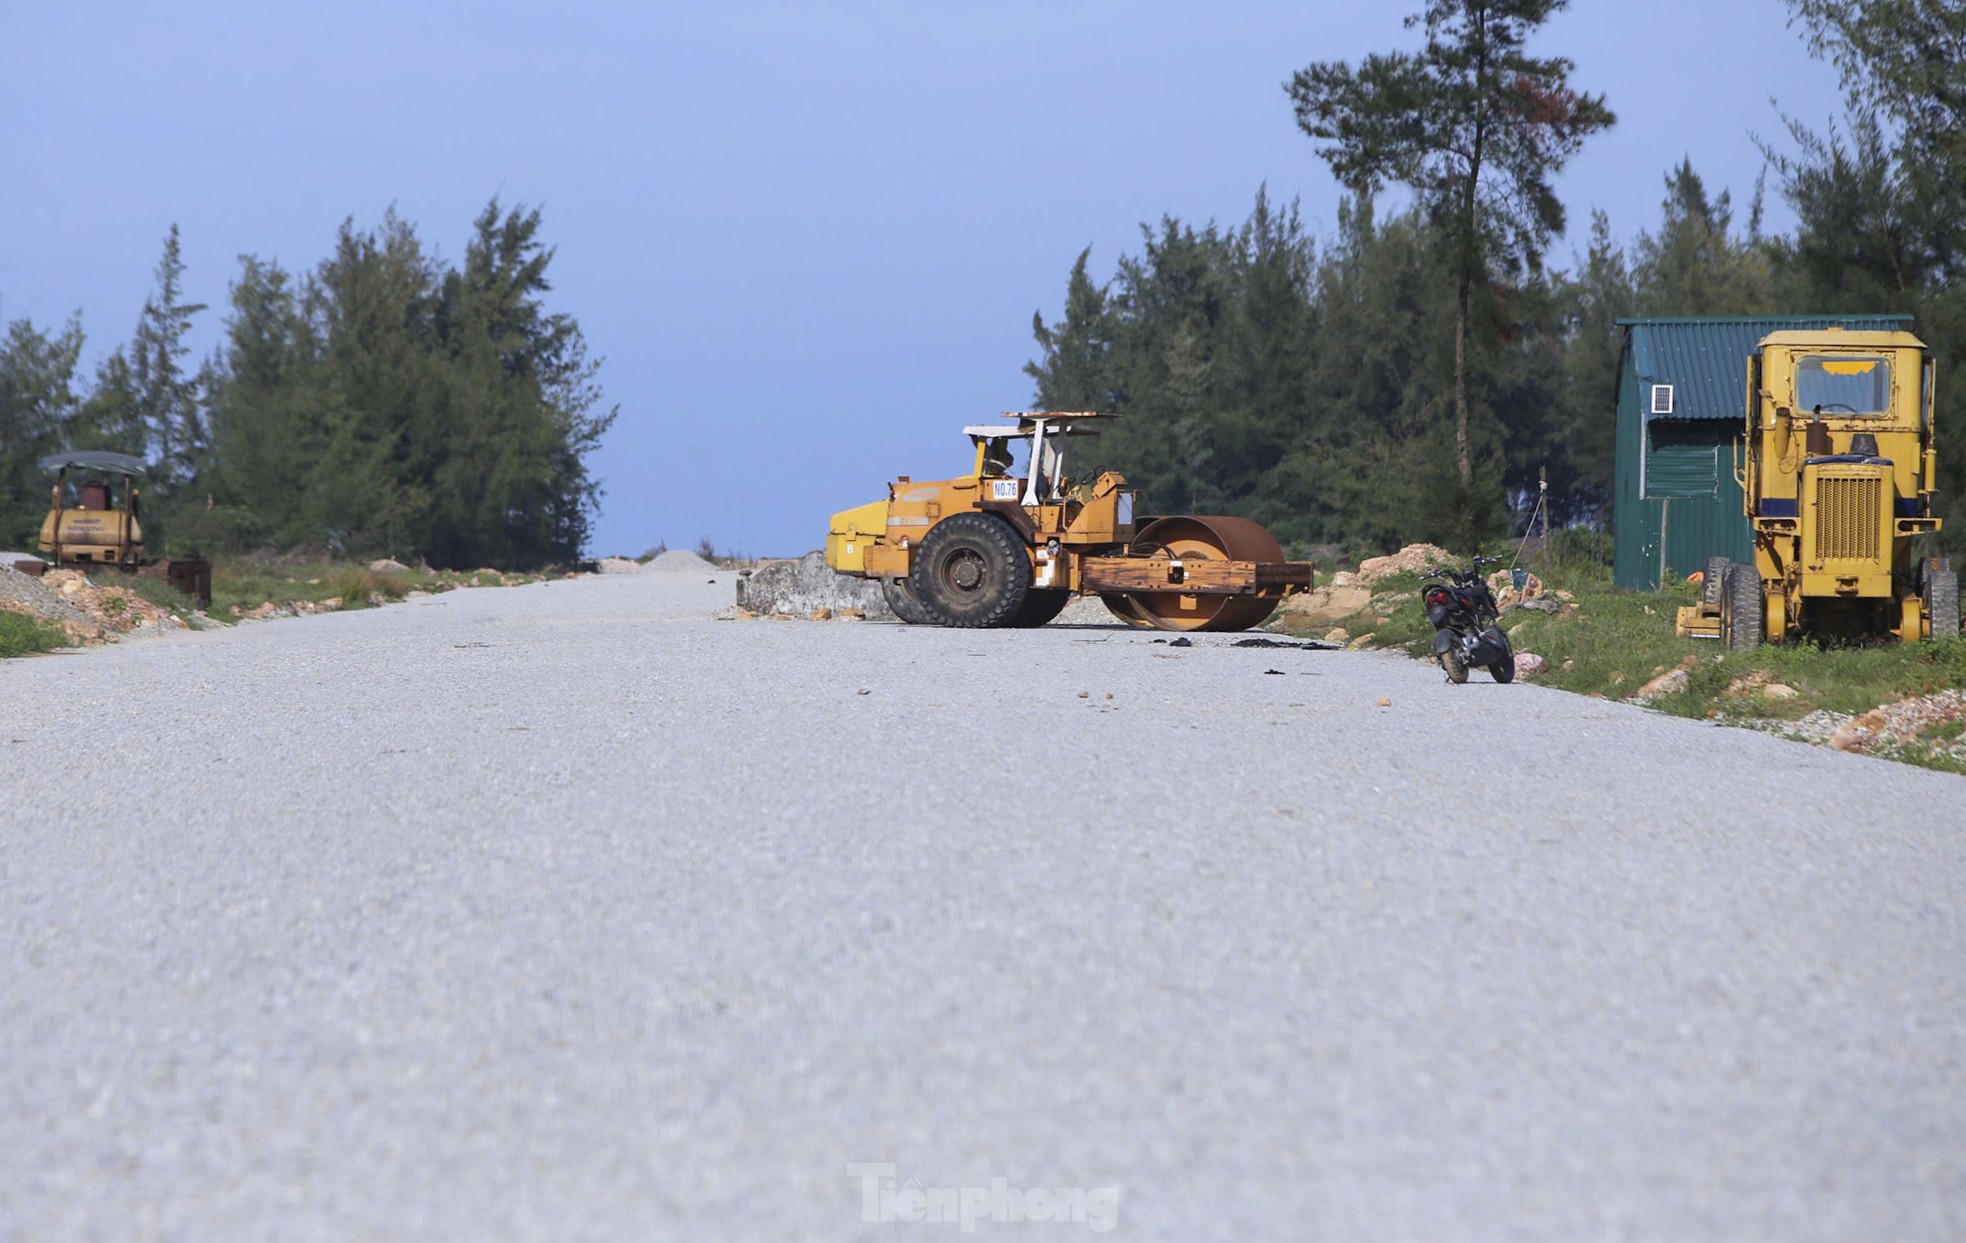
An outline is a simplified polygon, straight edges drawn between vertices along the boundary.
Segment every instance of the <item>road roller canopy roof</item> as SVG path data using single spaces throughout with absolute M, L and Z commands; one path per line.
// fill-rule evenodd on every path
M 1071 412 L 1034 411 L 1030 412 L 1005 412 L 1002 418 L 1019 420 L 1014 428 L 1003 425 L 974 425 L 963 428 L 964 434 L 977 439 L 1032 438 L 1042 424 L 1047 436 L 1062 435 L 1085 436 L 1098 434 L 1099 428 L 1074 426 L 1089 420 L 1108 420 L 1120 417 L 1117 413 L 1085 411 Z
M 139 459 L 129 455 L 106 451 L 76 451 L 54 454 L 40 460 L 42 470 L 53 473 L 75 467 L 131 476 L 142 476 L 145 472 L 145 464 Z

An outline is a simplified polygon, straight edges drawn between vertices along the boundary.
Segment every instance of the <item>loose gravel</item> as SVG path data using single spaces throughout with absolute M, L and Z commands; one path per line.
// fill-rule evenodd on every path
M 0 1238 L 903 1239 L 956 1227 L 863 1222 L 862 1162 L 931 1188 L 1116 1189 L 1117 1237 L 1168 1239 L 1957 1239 L 1966 1227 L 1966 806 L 1961 779 L 1519 684 L 1447 686 L 1431 666 L 1389 654 L 1231 646 L 1237 636 L 1199 636 L 1185 649 L 1112 625 L 976 633 L 876 624 L 706 620 L 732 597 L 731 576 L 639 574 L 488 590 L 0 665 L 0 748 L 7 776 L 0 844 Z M 977 1235 L 1073 1238 L 1093 1224 L 984 1222 Z

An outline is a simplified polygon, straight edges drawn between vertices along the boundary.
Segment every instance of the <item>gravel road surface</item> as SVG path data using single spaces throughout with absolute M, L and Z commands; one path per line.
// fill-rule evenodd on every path
M 976 633 L 887 625 L 708 621 L 731 580 L 641 574 L 452 593 L 375 611 L 301 618 L 0 664 L 0 1239 L 887 1240 L 958 1237 L 964 1222 L 864 1221 L 963 1204 L 977 1237 L 1203 1240 L 1956 1240 L 1966 1236 L 1966 788 L 1959 779 L 1476 676 L 1457 689 L 1427 665 L 1388 655 L 1167 643 L 1114 626 Z

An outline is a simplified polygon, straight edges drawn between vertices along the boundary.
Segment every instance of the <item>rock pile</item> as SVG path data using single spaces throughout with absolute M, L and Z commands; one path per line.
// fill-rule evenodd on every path
M 1443 549 L 1431 544 L 1421 543 L 1406 546 L 1392 555 L 1365 559 L 1360 563 L 1357 573 L 1358 584 L 1369 587 L 1381 579 L 1402 573 L 1417 573 L 1454 563 L 1455 559 Z
M 14 570 L 10 564 L 0 568 L 0 607 L 22 612 L 60 627 L 72 644 L 98 643 L 134 634 L 163 633 L 187 629 L 184 622 L 124 587 L 95 585 L 80 570 L 50 569 L 37 579 Z
M 693 551 L 682 549 L 673 549 L 662 552 L 646 564 L 645 570 L 655 572 L 714 573 L 720 568 Z
M 1828 744 L 1838 750 L 1861 752 L 1877 749 L 1900 750 L 1910 745 L 1926 742 L 1925 736 L 1944 727 L 1966 721 L 1966 692 L 1955 689 L 1885 705 L 1851 719 L 1835 731 Z M 1940 747 L 1957 756 L 1959 740 L 1954 737 Z
M 857 610 L 868 620 L 892 621 L 895 617 L 884 601 L 880 581 L 838 574 L 825 565 L 823 552 L 814 551 L 795 561 L 766 562 L 738 581 L 738 609 L 769 616 L 810 617 L 824 609 L 836 614 Z

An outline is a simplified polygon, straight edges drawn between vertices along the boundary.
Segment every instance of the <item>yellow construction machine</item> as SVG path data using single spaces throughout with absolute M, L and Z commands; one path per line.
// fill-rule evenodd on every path
M 154 574 L 208 605 L 211 591 L 210 564 L 202 559 L 146 559 L 140 516 L 140 494 L 134 482 L 145 473 L 142 460 L 128 455 L 104 451 L 79 451 L 52 455 L 41 460 L 41 468 L 55 475 L 49 512 L 39 535 L 40 548 L 56 566 L 85 569 L 109 568 Z
M 1054 619 L 1074 594 L 1098 594 L 1113 614 L 1129 624 L 1166 630 L 1243 630 L 1266 620 L 1286 595 L 1312 586 L 1314 566 L 1289 560 L 1265 527 L 1246 519 L 1221 516 L 1135 517 L 1135 493 L 1116 471 L 1081 479 L 1066 473 L 1066 450 L 1073 440 L 1095 434 L 1112 413 L 1039 411 L 1005 414 L 1015 423 L 965 427 L 975 453 L 971 474 L 933 482 L 902 476 L 889 485 L 887 498 L 833 515 L 826 543 L 826 563 L 837 572 L 881 580 L 888 603 L 904 622 L 962 627 L 1036 627 Z
M 1702 603 L 1678 611 L 1680 634 L 1720 638 L 1734 651 L 1802 637 L 1833 641 L 1894 634 L 1905 642 L 1960 633 L 1958 577 L 1943 557 L 1914 555 L 1941 526 L 1930 505 L 1935 488 L 1933 366 L 1920 339 L 1905 331 L 1781 331 L 1763 338 L 1747 362 L 1746 436 L 1736 442 L 1735 469 L 1754 536 L 1754 564 L 1712 559 L 1705 568 Z

